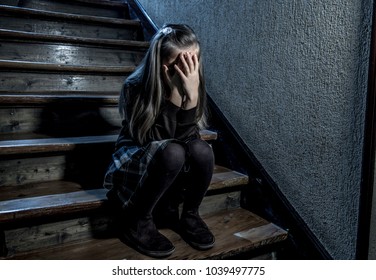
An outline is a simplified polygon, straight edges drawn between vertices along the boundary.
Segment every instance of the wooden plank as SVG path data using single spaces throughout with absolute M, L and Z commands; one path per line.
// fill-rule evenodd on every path
M 14 159 L 0 160 L 0 197 L 6 197 L 7 195 L 1 191 L 2 187 L 7 186 L 10 188 L 14 188 L 14 191 L 17 191 L 17 187 L 21 185 L 33 183 L 39 183 L 45 181 L 52 181 L 63 180 L 66 176 L 68 164 L 71 164 L 65 155 L 49 155 L 51 156 L 18 158 Z M 21 195 L 24 193 L 20 192 L 18 193 Z
M 103 74 L 101 73 L 85 73 L 47 72 L 43 73 L 39 72 L 25 71 L 25 69 L 20 69 L 11 71 L 9 70 L 5 71 L 0 68 L 0 93 L 10 94 L 23 92 L 21 93 L 47 92 L 50 94 L 58 94 L 68 92 L 68 93 L 77 92 L 77 94 L 95 92 L 102 92 L 102 94 L 117 92 L 120 92 L 122 84 L 128 75 L 119 73 L 117 76 L 110 73 Z
M 92 92 L 88 93 L 84 92 L 80 93 L 74 92 L 66 92 L 63 94 L 59 93 L 53 94 L 47 94 L 33 93 L 25 94 L 21 93 L 5 94 L 0 94 L 0 105 L 2 106 L 6 104 L 13 105 L 38 105 L 42 106 L 46 104 L 65 102 L 69 102 L 87 104 L 93 104 L 91 103 L 102 105 L 117 105 L 119 100 L 119 93 L 111 92 L 105 95 L 101 92 Z
M 237 191 L 230 191 L 225 193 L 219 194 L 212 194 L 208 195 L 208 194 L 204 197 L 203 201 L 199 209 L 200 214 L 202 215 L 206 215 L 223 210 L 235 209 L 240 207 L 240 201 L 241 191 L 239 190 Z M 181 207 L 182 209 L 182 204 Z
M 68 2 L 73 2 L 81 3 L 90 4 L 90 6 L 94 5 L 106 7 L 123 8 L 128 5 L 127 4 L 126 1 L 122 0 L 68 0 Z M 67 1 L 65 0 L 60 0 L 63 1 Z
M 74 219 L 62 220 L 56 222 L 52 222 L 37 224 L 31 226 L 5 230 L 4 234 L 8 253 L 10 255 L 16 254 L 32 250 L 39 250 L 43 248 L 65 244 L 69 242 L 73 242 L 106 235 L 111 229 L 111 219 L 107 216 L 99 214 L 94 216 L 78 217 Z
M 48 11 L 43 11 L 35 9 L 26 8 L 10 6 L 0 5 L 0 13 L 6 13 L 19 16 L 20 15 L 28 17 L 33 17 L 47 19 L 45 18 L 70 21 L 85 22 L 90 23 L 111 25 L 115 25 L 123 27 L 139 28 L 141 23 L 137 20 L 124 19 L 101 17 L 97 16 L 81 15 L 65 13 Z
M 109 1 L 94 1 L 90 2 L 86 1 L 70 0 L 56 0 L 52 1 L 40 0 L 24 0 L 17 5 L 17 3 L 14 5 L 21 7 L 49 11 L 68 13 L 77 14 L 81 14 L 105 17 L 125 18 L 129 18 L 129 12 L 128 7 L 125 3 L 121 3 Z
M 0 201 L 12 200 L 16 199 L 29 198 L 39 196 L 51 195 L 65 193 L 69 193 L 78 191 L 82 191 L 82 186 L 76 182 L 64 181 L 53 181 L 37 183 L 33 183 L 19 186 L 0 186 Z
M 103 143 L 114 143 L 119 135 L 100 135 L 98 136 L 90 136 L 74 137 L 56 138 L 34 139 L 30 139 L 14 141 L 0 141 L 0 155 L 24 153 L 34 153 L 68 151 L 75 149 L 77 145 L 83 145 Z
M 113 39 L 91 38 L 87 38 L 68 36 L 63 35 L 45 34 L 31 32 L 12 30 L 4 29 L 0 28 L 0 38 L 9 38 L 14 39 L 34 41 L 51 42 L 64 43 L 85 45 L 108 46 L 114 46 L 121 47 L 125 49 L 142 49 L 146 50 L 150 44 L 148 41 L 139 41 L 129 40 Z
M 217 132 L 210 130 L 204 129 L 200 131 L 201 138 L 204 140 L 208 141 L 212 140 L 216 140 L 218 135 L 217 136 Z
M 3 13 L 0 5 L 0 25 L 2 29 L 14 30 L 19 31 L 53 35 L 59 35 L 76 37 L 89 38 L 111 39 L 130 40 L 143 40 L 141 29 L 134 26 L 136 25 L 118 24 L 106 24 L 99 21 L 98 22 L 92 21 L 76 21 L 68 19 L 63 19 L 66 21 L 62 21 L 58 18 L 42 17 L 41 18 L 35 17 L 29 17 L 29 16 L 16 13 L 14 14 Z
M 0 141 L 0 155 L 6 155 L 24 153 L 34 153 L 51 152 L 70 151 L 74 149 L 79 145 L 83 145 L 103 143 L 115 143 L 115 142 L 119 134 L 114 134 L 112 135 L 84 136 L 78 137 L 49 138 L 32 139 L 10 140 L 6 140 Z M 200 132 L 204 139 L 215 138 L 216 134 L 213 132 L 205 130 Z
M 92 210 L 102 206 L 104 201 L 106 201 L 106 195 L 107 190 L 101 189 L 83 190 L 65 193 L 56 193 L 57 189 L 61 189 L 64 185 L 64 191 L 69 191 L 71 187 L 78 188 L 78 186 L 73 184 L 72 186 L 68 183 L 51 183 L 53 182 L 39 185 L 31 184 L 16 191 L 16 189 L 9 193 L 0 204 L 0 222 L 7 222 L 19 219 L 26 219 L 65 213 L 74 213 L 80 210 Z M 238 198 L 226 197 L 224 201 L 219 201 L 215 200 L 207 203 L 212 205 L 211 209 L 215 208 L 215 204 L 230 207 L 235 201 L 235 205 L 238 205 Z M 230 180 L 226 184 L 225 179 L 215 179 L 221 173 L 214 173 L 213 178 L 214 181 L 222 180 L 221 187 L 223 188 L 235 186 L 236 180 Z M 12 197 L 19 197 L 21 194 L 24 198 L 18 199 L 16 198 L 12 199 Z M 57 184 L 58 188 L 52 187 Z M 5 191 L 9 190 L 9 188 L 4 188 Z M 209 190 L 215 187 L 210 186 Z M 37 192 L 39 196 L 34 196 Z M 207 209 L 203 211 L 209 211 Z M 215 188 L 218 189 L 217 185 Z
M 16 200 L 0 201 L 1 208 L 0 213 L 0 222 L 5 222 L 42 217 L 47 217 L 51 215 L 57 215 L 62 214 L 82 212 L 96 209 L 102 206 L 105 200 L 105 193 L 108 191 L 104 189 L 93 189 L 95 190 L 90 190 L 67 193 L 19 199 Z
M 215 171 L 216 176 L 212 178 L 211 185 L 211 190 L 213 190 L 220 189 L 224 187 L 235 186 L 244 185 L 248 184 L 248 180 L 249 180 L 248 176 L 232 170 L 222 167 L 220 167 L 216 166 Z
M 75 2 L 92 4 L 100 6 L 108 6 L 118 8 L 123 8 L 124 6 L 128 6 L 126 2 L 127 1 L 121 0 L 68 0 L 74 2 Z M 66 0 L 61 0 L 64 1 Z
M 3 102 L 0 108 L 0 139 L 6 140 L 6 135 L 11 136 L 9 140 L 16 139 L 10 134 L 20 134 L 24 135 L 35 132 L 53 137 L 66 137 L 92 135 L 107 134 L 121 128 L 121 118 L 119 114 L 117 106 L 113 105 L 109 105 L 97 104 L 93 102 L 87 102 L 79 109 L 77 102 L 73 102 L 61 100 L 60 102 L 52 103 L 41 103 L 34 105 L 37 107 L 32 107 L 33 104 L 28 104 L 21 106 L 22 103 L 9 107 L 5 107 Z
M 182 240 L 180 236 L 169 230 L 162 230 L 162 233 L 168 237 L 176 248 L 175 252 L 167 258 L 179 260 L 190 259 L 224 259 L 262 247 L 266 245 L 272 245 L 286 240 L 287 236 L 287 232 L 281 228 L 244 209 L 232 209 L 204 216 L 203 218 L 213 233 L 216 239 L 216 243 L 212 249 L 205 251 L 198 251 L 192 248 Z M 86 241 L 68 244 L 63 245 L 44 250 L 38 250 L 9 257 L 9 259 L 40 260 L 66 260 L 70 259 L 91 260 L 143 260 L 152 258 L 140 254 L 121 242 L 118 238 L 113 238 L 97 239 L 93 238 Z M 260 233 L 253 235 L 257 238 L 245 238 L 237 236 L 238 232 L 251 231 Z
M 87 73 L 96 73 L 119 74 L 129 74 L 135 70 L 135 66 L 102 66 L 80 65 L 54 64 L 55 63 L 43 63 L 23 61 L 7 60 L 0 60 L 0 68 L 19 69 L 26 70 L 45 71 L 64 72 Z
M 88 215 L 78 215 L 75 217 L 54 220 L 44 223 L 34 223 L 27 226 L 11 227 L 5 230 L 5 235 L 8 252 L 12 254 L 64 244 L 69 242 L 82 240 L 86 238 L 92 238 L 96 236 L 111 236 L 113 233 L 113 217 L 110 212 L 103 211 L 99 213 L 96 211 Z M 201 215 L 205 215 L 219 211 L 239 208 L 240 191 L 223 194 L 206 196 L 201 204 L 200 211 Z
M 71 151 L 67 151 L 33 155 L 16 155 L 12 157 L 2 157 L 0 161 L 0 189 L 4 186 L 12 187 L 16 188 L 25 184 L 64 180 L 76 182 L 82 185 L 82 189 L 89 189 L 101 187 L 105 173 L 108 167 L 114 147 L 114 143 L 99 143 L 88 145 L 80 145 L 75 149 Z
M 90 66 L 137 66 L 145 54 L 143 50 L 125 50 L 118 47 L 117 48 L 111 47 L 112 48 L 102 46 L 98 47 L 91 46 L 91 47 L 75 45 L 63 45 L 54 43 L 38 42 L 21 42 L 17 41 L 3 40 L 0 46 L 0 60 L 7 61 L 12 61 L 33 62 L 40 63 L 77 66 L 84 65 L 85 67 Z

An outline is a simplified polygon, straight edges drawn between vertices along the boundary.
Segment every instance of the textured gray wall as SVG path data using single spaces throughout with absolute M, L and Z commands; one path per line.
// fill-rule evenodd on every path
M 374 189 L 372 202 L 373 206 L 372 205 L 371 220 L 370 239 L 370 244 L 368 258 L 371 260 L 376 260 L 376 181 L 374 181 Z M 374 177 L 376 174 L 376 167 L 374 171 Z
M 359 192 L 361 172 L 363 125 L 366 91 L 371 19 L 371 0 L 310 0 L 251 0 L 247 1 L 223 0 L 172 0 L 166 1 L 140 0 L 144 7 L 159 27 L 165 22 L 186 23 L 192 26 L 200 36 L 204 52 L 208 91 L 218 105 L 293 206 L 333 257 L 337 259 L 351 259 L 355 257 Z

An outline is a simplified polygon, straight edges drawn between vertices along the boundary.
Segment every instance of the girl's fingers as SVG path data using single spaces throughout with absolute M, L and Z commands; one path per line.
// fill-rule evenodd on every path
M 194 54 L 192 58 L 193 58 L 194 70 L 198 70 L 199 66 L 199 63 L 197 54 Z
M 175 70 L 182 79 L 184 79 L 186 77 L 185 73 L 181 70 L 179 66 L 175 64 L 174 67 Z
M 186 55 L 186 59 L 189 69 L 189 71 L 192 72 L 196 70 L 196 64 L 195 66 L 194 56 L 196 56 L 191 54 L 191 53 L 189 53 Z
M 191 53 L 184 53 L 180 54 L 180 59 L 181 65 L 186 75 L 195 71 L 198 69 L 198 59 L 196 54 L 192 55 Z
M 163 65 L 163 74 L 165 78 L 167 81 L 168 82 L 172 81 L 171 80 L 171 78 L 168 72 L 168 67 L 165 65 Z
M 184 69 L 185 74 L 188 74 L 190 72 L 190 68 L 188 64 L 186 54 L 181 53 L 180 56 L 180 61 L 182 65 L 183 71 Z

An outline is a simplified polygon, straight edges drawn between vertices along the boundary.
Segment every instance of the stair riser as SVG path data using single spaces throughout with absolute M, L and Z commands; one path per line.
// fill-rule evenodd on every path
M 47 95 L 56 92 L 71 92 L 75 91 L 78 95 L 81 92 L 101 92 L 102 94 L 120 92 L 121 87 L 127 74 L 117 75 L 86 74 L 64 73 L 41 73 L 19 72 L 15 71 L 13 72 L 7 71 L 5 72 L 0 72 L 0 92 L 8 94 L 13 92 L 20 93 L 35 93 L 40 94 L 47 91 Z
M 80 65 L 103 66 L 137 66 L 143 57 L 144 52 L 126 50 L 118 48 L 106 48 L 102 47 L 98 48 L 66 44 L 64 45 L 49 43 L 43 43 L 21 42 L 3 41 L 0 46 L 0 59 L 9 60 L 33 62 L 52 63 L 67 65 Z
M 4 161 L 0 161 L 0 190 L 2 186 L 17 186 L 29 183 L 58 180 L 65 176 L 65 166 L 67 161 L 65 156 L 55 156 L 51 157 L 21 158 L 17 159 Z
M 31 183 L 37 183 L 50 181 L 63 180 L 71 181 L 79 183 L 84 187 L 88 187 L 93 188 L 102 186 L 104 175 L 108 166 L 113 148 L 113 144 L 109 143 L 100 145 L 89 145 L 89 147 L 76 147 L 73 151 L 57 154 L 59 155 L 34 155 L 34 157 L 26 157 L 16 156 L 16 158 L 0 161 L 0 191 L 2 186 L 19 186 Z
M 36 249 L 41 249 L 67 243 L 69 242 L 82 240 L 102 234 L 109 231 L 109 218 L 101 216 L 85 217 L 76 219 L 59 221 L 54 223 L 48 223 L 10 230 L 5 230 L 5 242 L 7 249 L 9 255 Z
M 120 128 L 121 123 L 121 119 L 116 105 L 111 107 L 94 104 L 90 107 L 86 106 L 82 106 L 78 108 L 77 104 L 66 102 L 59 102 L 52 104 L 47 104 L 43 107 L 38 107 L 34 108 L 30 107 L 0 107 L 0 134 L 7 134 L 7 136 L 24 133 L 33 133 L 44 134 L 52 136 L 59 136 L 63 135 L 68 136 L 99 135 Z
M 140 38 L 139 31 L 133 27 L 129 27 L 125 25 L 117 26 L 106 26 L 103 22 L 96 25 L 70 22 L 61 22 L 52 20 L 33 18 L 24 18 L 20 16 L 5 13 L 0 11 L 0 28 L 20 31 L 40 33 L 42 34 L 57 35 L 71 36 L 93 38 L 111 39 L 130 40 L 136 40 Z
M 18 6 L 26 8 L 36 9 L 46 11 L 59 12 L 88 15 L 105 17 L 118 18 L 129 18 L 129 13 L 128 8 L 125 4 L 123 10 L 117 7 L 89 5 L 85 5 L 85 3 L 81 3 L 72 1 L 58 0 L 49 1 L 43 0 L 23 0 Z M 17 6 L 17 3 L 13 3 L 8 4 Z M 18 2 L 17 0 L 12 2 Z
M 36 225 L 29 227 L 5 230 L 5 239 L 9 255 L 26 251 L 51 247 L 74 241 L 81 241 L 88 238 L 106 236 L 111 235 L 111 218 L 107 216 L 95 214 L 89 217 L 84 217 Z M 240 203 L 240 192 L 231 192 L 233 193 L 222 194 L 205 197 L 201 206 L 200 211 L 201 215 L 213 213 L 217 211 L 238 208 Z

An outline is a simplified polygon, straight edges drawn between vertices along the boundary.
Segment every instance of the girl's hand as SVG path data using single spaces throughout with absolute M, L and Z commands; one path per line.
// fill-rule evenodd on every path
M 197 54 L 193 54 L 189 52 L 190 53 L 180 53 L 180 61 L 179 66 L 175 64 L 174 67 L 181 80 L 181 84 L 184 96 L 185 96 L 184 105 L 183 109 L 188 110 L 197 106 L 199 90 L 200 81 L 199 74 L 199 63 L 198 59 Z
M 170 92 L 169 96 L 167 97 L 170 102 L 179 107 L 183 106 L 182 105 L 183 99 L 183 90 L 181 84 L 180 78 L 179 76 L 174 69 L 170 69 L 165 65 L 163 65 L 163 74 L 165 81 L 165 82 L 169 88 Z

